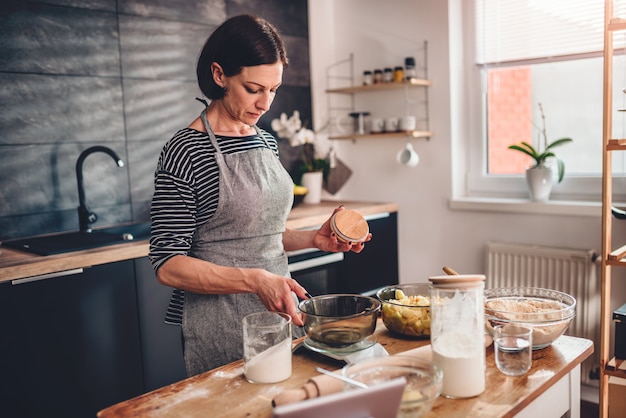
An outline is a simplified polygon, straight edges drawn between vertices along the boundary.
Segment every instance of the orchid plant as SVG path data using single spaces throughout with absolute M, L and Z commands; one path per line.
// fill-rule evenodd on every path
M 302 146 L 301 159 L 301 163 L 298 167 L 298 177 L 307 172 L 314 172 L 319 171 L 323 172 L 324 179 L 326 180 L 330 170 L 330 164 L 327 158 L 323 158 L 316 153 L 315 145 L 316 135 L 314 131 L 305 127 L 302 123 L 300 117 L 300 113 L 296 109 L 290 117 L 283 113 L 277 118 L 272 120 L 271 126 L 279 138 L 287 139 L 292 147 Z
M 572 142 L 572 138 L 561 138 L 549 143 L 546 131 L 545 117 L 542 105 L 539 102 L 539 106 L 542 122 L 542 128 L 540 128 L 541 137 L 539 143 L 543 145 L 543 152 L 541 152 L 541 148 L 537 147 L 537 148 L 526 142 L 522 141 L 521 143 L 511 145 L 507 148 L 521 152 L 533 158 L 535 163 L 533 167 L 543 167 L 545 164 L 547 159 L 551 157 L 555 159 L 557 163 L 558 177 L 557 176 L 559 184 L 564 177 L 565 167 L 564 162 L 553 153 L 552 148 L 562 145 L 566 143 Z

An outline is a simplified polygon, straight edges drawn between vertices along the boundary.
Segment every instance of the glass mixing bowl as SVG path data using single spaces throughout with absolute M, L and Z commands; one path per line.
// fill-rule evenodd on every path
M 371 297 L 354 294 L 330 294 L 312 297 L 299 303 L 299 308 L 303 315 L 305 332 L 310 339 L 327 346 L 339 348 L 349 346 L 360 342 L 374 333 L 381 304 L 379 300 Z
M 533 329 L 533 350 L 544 348 L 550 345 L 565 332 L 576 313 L 576 299 L 571 295 L 555 290 L 533 287 L 512 287 L 510 288 L 503 288 L 485 289 L 484 294 L 486 329 L 493 337 L 493 327 L 511 323 L 526 326 Z
M 407 381 L 397 416 L 399 418 L 409 418 L 421 417 L 430 411 L 436 398 L 440 395 L 443 383 L 443 373 L 439 367 L 427 360 L 415 357 L 403 355 L 393 355 L 395 356 L 375 357 L 346 366 L 342 370 L 343 375 L 363 383 L 370 385 L 398 378 L 404 377 Z

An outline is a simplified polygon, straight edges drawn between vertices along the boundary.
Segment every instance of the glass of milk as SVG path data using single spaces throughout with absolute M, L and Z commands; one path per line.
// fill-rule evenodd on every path
M 292 339 L 291 324 L 292 320 L 288 314 L 265 311 L 247 315 L 243 319 L 243 341 L 244 363 L 244 375 L 250 383 L 275 383 L 285 380 L 291 376 L 292 370 L 292 356 L 291 345 Z
M 446 397 L 453 398 L 467 398 L 480 395 L 485 389 L 486 356 L 484 342 L 484 307 L 483 296 L 485 275 L 450 275 L 430 277 L 431 285 L 431 344 L 433 352 L 433 362 L 443 370 L 443 386 L 441 394 Z

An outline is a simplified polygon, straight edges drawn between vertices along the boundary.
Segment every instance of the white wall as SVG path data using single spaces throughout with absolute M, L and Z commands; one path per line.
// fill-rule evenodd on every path
M 335 195 L 326 198 L 343 200 L 395 201 L 399 204 L 400 282 L 425 282 L 429 276 L 442 274 L 441 266 L 448 265 L 463 273 L 484 273 L 484 246 L 487 241 L 494 240 L 562 247 L 601 250 L 601 220 L 599 211 L 597 216 L 564 216 L 462 211 L 453 211 L 449 207 L 453 184 L 452 172 L 464 166 L 466 153 L 462 152 L 464 129 L 460 124 L 463 120 L 463 84 L 459 77 L 457 59 L 462 49 L 450 49 L 450 32 L 455 37 L 456 23 L 450 31 L 448 6 L 455 10 L 461 0 L 319 0 L 309 1 L 313 105 L 316 129 L 323 126 L 328 118 L 325 71 L 330 64 L 355 53 L 355 76 L 359 77 L 363 69 L 377 68 L 401 60 L 410 51 L 413 40 L 417 46 L 425 39 L 429 42 L 429 78 L 434 82 L 429 92 L 430 106 L 430 127 L 435 132 L 431 140 L 417 139 L 412 141 L 421 158 L 416 169 L 396 165 L 395 154 L 406 142 L 402 139 L 372 139 L 355 141 L 335 141 L 339 156 L 355 172 L 347 184 Z M 614 274 L 613 304 L 615 308 L 626 302 L 626 279 L 621 271 Z M 391 111 L 403 112 L 403 103 L 384 97 Z M 626 222 L 617 223 L 614 235 L 626 237 Z M 366 106 L 365 102 L 357 101 L 357 105 Z

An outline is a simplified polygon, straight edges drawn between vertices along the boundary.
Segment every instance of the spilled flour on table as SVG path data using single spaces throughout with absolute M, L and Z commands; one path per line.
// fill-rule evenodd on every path
M 217 371 L 211 376 L 218 378 L 223 378 L 230 379 L 238 376 L 243 374 L 243 367 L 239 367 L 229 372 L 225 371 Z
M 183 388 L 177 391 L 175 397 L 167 397 L 168 401 L 167 405 L 150 411 L 150 416 L 172 416 L 172 414 L 178 405 L 194 399 L 198 399 L 205 401 L 211 397 L 211 391 L 205 388 L 199 387 L 195 384 L 190 383 Z M 162 398 L 155 394 L 154 398 Z

